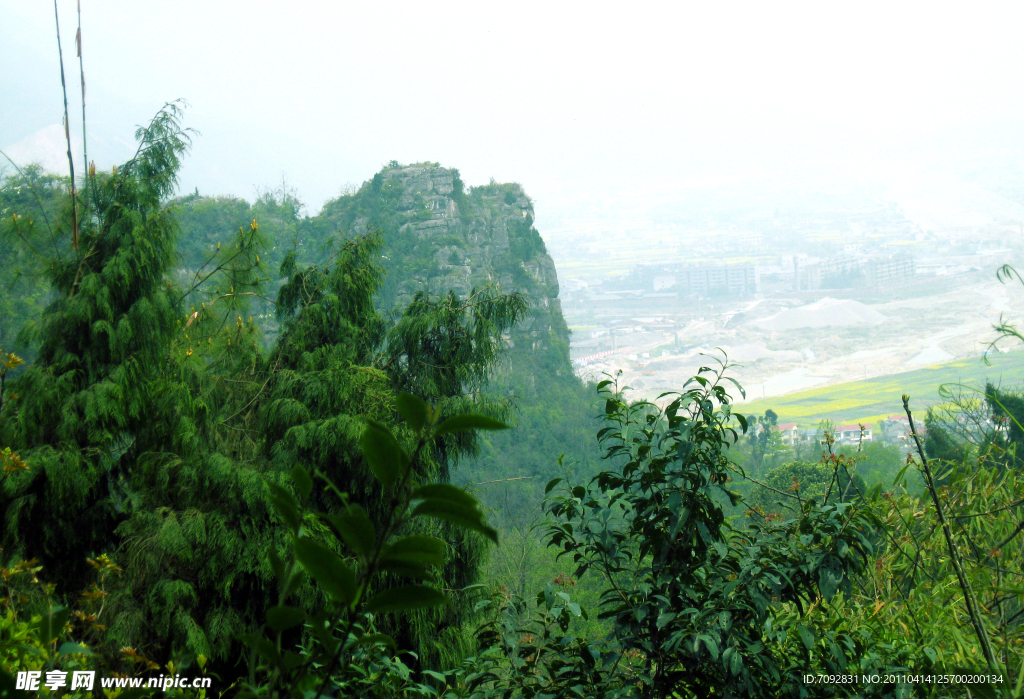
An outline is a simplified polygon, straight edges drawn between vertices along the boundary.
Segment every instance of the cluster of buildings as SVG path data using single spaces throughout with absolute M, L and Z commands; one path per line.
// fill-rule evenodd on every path
M 818 258 L 802 254 L 782 257 L 777 265 L 762 266 L 758 271 L 764 285 L 775 292 L 794 291 L 814 291 L 824 289 L 876 289 L 902 285 L 915 280 L 918 271 L 915 258 L 906 253 L 887 254 L 871 254 L 849 251 L 832 257 Z
M 910 438 L 910 427 L 908 418 L 904 415 L 893 415 L 880 421 L 876 431 L 871 424 L 859 423 L 834 425 L 834 434 L 837 444 L 856 444 L 861 442 L 876 441 L 899 444 L 907 443 Z M 800 429 L 795 422 L 776 425 L 783 442 L 791 446 L 799 444 L 815 442 L 822 438 L 819 429 Z M 924 430 L 922 426 L 917 426 L 919 435 L 923 436 Z M 759 431 L 764 428 L 759 424 L 755 429 Z
M 914 257 L 907 253 L 888 254 L 845 253 L 822 259 L 802 254 L 782 256 L 777 264 L 737 263 L 733 264 L 647 263 L 636 265 L 629 275 L 598 284 L 569 280 L 563 292 L 563 303 L 582 303 L 591 310 L 635 304 L 639 307 L 702 300 L 750 298 L 763 293 L 780 293 L 834 289 L 878 289 L 904 285 L 915 280 L 919 271 Z
M 698 265 L 679 264 L 675 265 L 660 265 L 655 269 L 645 270 L 653 291 L 674 290 L 677 294 L 707 298 L 718 297 L 749 297 L 759 292 L 756 267 L 749 264 Z

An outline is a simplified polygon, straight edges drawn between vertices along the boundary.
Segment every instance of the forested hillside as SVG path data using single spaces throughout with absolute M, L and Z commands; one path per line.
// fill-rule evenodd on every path
M 184 278 L 202 267 L 226 232 L 245 226 L 255 217 L 268 241 L 267 265 L 271 287 L 278 282 L 272 274 L 289 252 L 303 265 L 329 258 L 341 232 L 356 235 L 380 233 L 383 281 L 374 303 L 382 314 L 394 314 L 422 291 L 438 297 L 453 291 L 464 298 L 489 285 L 524 294 L 530 310 L 504 337 L 505 349 L 489 377 L 489 392 L 502 400 L 512 431 L 481 438 L 479 453 L 463 459 L 453 477 L 456 482 L 471 485 L 494 481 L 478 491 L 498 519 L 525 507 L 537 511 L 545 481 L 566 471 L 556 462 L 565 453 L 570 473 L 596 474 L 599 455 L 595 438 L 596 393 L 576 379 L 569 361 L 569 334 L 559 306 L 557 273 L 534 222 L 533 204 L 520 185 L 512 183 L 466 187 L 458 171 L 427 162 L 404 167 L 393 162 L 355 191 L 328 202 L 317 216 L 304 216 L 300 199 L 286 187 L 264 193 L 251 204 L 236 198 L 208 198 L 195 194 L 177 199 L 171 204 L 182 230 L 179 274 Z M 272 342 L 277 327 L 268 304 L 255 302 L 268 317 L 261 325 L 267 343 Z
M 466 187 L 457 171 L 433 164 L 391 165 L 310 216 L 286 185 L 250 201 L 176 194 L 177 176 L 193 137 L 176 102 L 137 132 L 137 155 L 109 172 L 90 170 L 73 191 L 66 180 L 27 167 L 0 182 L 0 467 L 0 605 L 0 692 L 33 691 L 44 696 L 101 696 L 105 690 L 66 686 L 60 673 L 89 670 L 105 677 L 183 675 L 212 679 L 208 689 L 170 688 L 169 696 L 536 698 L 544 697 L 1021 696 L 1024 692 L 1024 483 L 1020 481 L 1021 397 L 997 388 L 927 416 L 914 414 L 905 396 L 909 452 L 861 441 L 840 445 L 829 423 L 803 447 L 783 443 L 774 413 L 739 415 L 727 357 L 711 354 L 697 375 L 654 403 L 629 401 L 613 378 L 585 386 L 572 373 L 556 275 L 524 190 L 514 183 Z M 1023 339 L 1004 323 L 1004 337 Z

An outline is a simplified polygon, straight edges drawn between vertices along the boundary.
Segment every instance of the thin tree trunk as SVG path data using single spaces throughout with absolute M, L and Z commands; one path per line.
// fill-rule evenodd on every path
M 86 125 L 86 102 L 85 97 L 86 89 L 85 85 L 82 43 L 81 14 L 81 0 L 78 0 L 77 5 L 78 27 L 76 38 L 76 45 L 80 66 L 80 77 L 82 120 L 83 150 L 83 167 L 86 173 L 85 180 L 85 193 L 86 199 L 88 199 L 89 175 L 91 174 L 89 164 L 87 152 Z
M 926 486 L 931 496 L 936 509 L 938 519 L 943 531 L 947 546 L 964 598 L 967 609 L 990 670 L 996 673 L 998 665 L 980 614 L 963 570 L 961 559 L 954 543 L 948 523 L 944 515 L 927 458 L 924 453 L 909 406 L 909 396 L 905 393 L 902 397 L 904 408 L 909 420 L 911 430 L 926 478 Z
M 55 19 L 62 87 L 64 102 L 64 123 L 71 183 L 70 190 L 72 198 L 72 249 L 78 249 L 78 239 L 79 235 L 78 224 L 77 195 L 70 138 L 70 129 L 66 85 L 59 28 L 59 18 L 57 4 L 57 0 L 54 0 Z

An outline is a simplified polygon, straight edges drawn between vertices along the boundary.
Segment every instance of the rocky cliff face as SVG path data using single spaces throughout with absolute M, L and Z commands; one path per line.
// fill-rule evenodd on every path
M 535 226 L 533 204 L 520 185 L 493 183 L 466 189 L 457 170 L 432 164 L 390 165 L 352 193 L 326 204 L 320 216 L 308 221 L 307 236 L 327 244 L 337 241 L 337 232 L 360 234 L 376 230 L 383 233 L 385 276 L 379 304 L 383 312 L 404 307 L 419 290 L 438 296 L 452 290 L 464 297 L 476 287 L 494 283 L 504 292 L 525 292 L 532 306 L 529 315 L 509 334 L 510 351 L 490 382 L 491 394 L 517 398 L 510 419 L 515 429 L 481 435 L 479 455 L 460 464 L 456 481 L 475 485 L 512 477 L 514 492 L 485 488 L 481 493 L 488 508 L 498 508 L 498 492 L 506 493 L 501 506 L 511 512 L 533 512 L 543 497 L 543 484 L 554 475 L 565 475 L 567 469 L 587 479 L 601 468 L 600 452 L 593 437 L 595 407 L 593 388 L 583 385 L 572 372 L 569 356 L 569 334 L 558 299 L 558 282 L 554 264 Z M 316 262 L 310 246 L 304 252 L 309 262 Z M 559 454 L 570 455 L 562 465 Z
M 453 290 L 464 297 L 484 284 L 497 284 L 501 290 L 526 292 L 531 302 L 531 313 L 510 336 L 515 355 L 528 351 L 539 369 L 545 367 L 559 376 L 572 377 L 568 357 L 569 335 L 558 300 L 558 283 L 555 267 L 535 226 L 532 203 L 519 184 L 492 184 L 465 189 L 457 170 L 430 164 L 386 167 L 356 192 L 328 203 L 320 215 L 330 227 L 358 234 L 379 229 L 384 235 L 387 276 L 382 295 L 383 308 L 406 304 L 416 292 L 425 289 L 434 296 Z

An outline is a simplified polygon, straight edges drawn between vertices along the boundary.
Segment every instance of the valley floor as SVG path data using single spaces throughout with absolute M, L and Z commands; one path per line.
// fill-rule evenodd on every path
M 890 376 L 960 360 L 971 366 L 970 374 L 986 373 L 1007 385 L 1024 379 L 1024 370 L 1015 370 L 1016 361 L 985 369 L 982 358 L 996 334 L 992 327 L 1002 318 L 1012 322 L 1024 318 L 1024 289 L 1014 284 L 1001 284 L 991 275 L 976 275 L 931 294 L 926 287 L 890 300 L 876 297 L 865 303 L 850 299 L 812 302 L 808 299 L 768 298 L 738 303 L 733 308 L 699 319 L 675 318 L 682 332 L 647 328 L 622 339 L 619 344 L 625 348 L 590 361 L 577 369 L 581 375 L 594 378 L 622 371 L 620 382 L 631 387 L 632 397 L 654 399 L 662 392 L 679 389 L 707 360 L 701 355 L 720 347 L 736 365 L 731 374 L 745 387 L 747 400 L 758 402 L 802 391 Z M 648 325 L 667 327 L 673 319 L 665 316 L 649 319 Z M 814 324 L 818 327 L 788 327 L 795 323 Z M 1017 349 L 1010 342 L 1004 342 L 1002 350 Z M 869 417 L 850 413 L 845 419 Z

